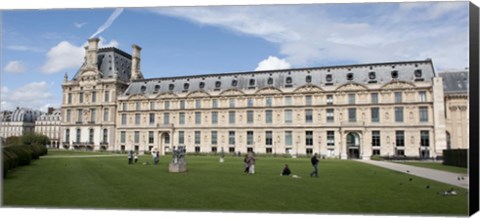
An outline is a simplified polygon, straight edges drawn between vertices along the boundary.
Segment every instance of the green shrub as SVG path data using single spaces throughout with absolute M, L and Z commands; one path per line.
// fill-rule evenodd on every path
M 443 164 L 446 165 L 455 166 L 460 167 L 467 168 L 468 164 L 468 149 L 450 149 L 448 150 L 443 150 Z
M 8 172 L 11 166 L 11 162 L 12 162 L 11 158 L 9 156 L 5 155 L 5 153 L 4 151 L 2 155 L 3 167 L 3 178 L 6 178 Z
M 32 145 L 26 145 L 26 147 L 32 151 L 32 159 L 37 160 L 35 159 L 39 159 L 41 152 L 40 148 L 36 147 L 38 146 Z
M 14 168 L 18 165 L 19 161 L 19 157 L 13 152 L 3 149 L 3 153 L 2 157 L 4 158 L 8 158 L 10 162 L 9 163 L 9 167 L 8 169 L 10 170 Z
M 29 165 L 32 159 L 33 153 L 33 151 L 29 148 L 26 146 L 18 145 L 14 145 L 16 146 L 9 146 L 4 148 L 5 150 L 10 151 L 14 153 L 18 156 L 18 165 L 20 166 L 25 165 Z
M 371 160 L 376 160 L 379 161 L 384 159 L 379 155 L 372 155 L 371 158 Z

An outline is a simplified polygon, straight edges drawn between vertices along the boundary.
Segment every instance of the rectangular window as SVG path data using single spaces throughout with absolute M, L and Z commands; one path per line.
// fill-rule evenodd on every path
M 356 108 L 348 108 L 348 118 L 349 122 L 356 122 Z
M 272 105 L 272 98 L 270 97 L 266 97 L 265 101 L 265 105 L 268 107 L 271 107 Z
M 291 106 L 292 104 L 292 97 L 290 96 L 285 96 L 285 106 Z
M 178 141 L 179 145 L 183 145 L 184 143 L 184 131 L 179 131 L 179 135 L 178 138 L 179 136 Z
M 371 108 L 371 122 L 374 123 L 378 123 L 380 119 L 379 110 L 379 108 L 375 107 L 376 108 Z
M 140 117 L 140 113 L 136 113 L 135 116 L 135 125 L 140 125 L 140 119 L 141 121 Z
M 403 107 L 395 107 L 395 121 L 398 122 L 403 122 Z
M 266 145 L 272 145 L 273 143 L 273 136 L 272 131 L 266 131 L 265 136 L 265 141 Z
M 428 122 L 428 107 L 419 107 L 419 110 L 420 122 Z
M 218 138 L 217 133 L 217 131 L 211 131 L 211 144 L 213 145 L 217 145 L 218 141 L 217 136 Z
M 104 122 L 107 122 L 109 119 L 109 110 L 110 109 L 106 108 L 104 110 L 104 117 L 103 115 L 104 119 Z
M 402 93 L 400 92 L 396 92 L 394 93 L 395 97 L 395 103 L 401 103 L 402 101 Z
M 249 124 L 253 124 L 254 122 L 254 111 L 250 110 L 248 111 L 247 112 L 247 123 Z
M 308 123 L 313 123 L 313 110 L 311 109 L 305 109 L 305 122 Z
M 327 131 L 327 146 L 334 146 L 335 144 L 335 135 L 334 131 Z
M 212 108 L 218 108 L 218 99 L 212 99 Z
M 76 142 L 79 143 L 80 143 L 81 137 L 81 129 L 77 129 L 76 132 Z
M 313 131 L 306 131 L 305 133 L 306 141 L 306 145 L 309 146 L 313 146 Z
M 68 104 L 71 104 L 72 102 L 72 94 L 70 93 L 68 93 L 68 99 L 67 100 Z
M 395 140 L 396 146 L 401 147 L 403 147 L 405 144 L 404 135 L 404 131 L 396 131 L 396 142 Z
M 170 144 L 170 135 L 169 134 L 165 134 L 164 137 L 164 143 L 166 144 Z
M 291 146 L 293 144 L 292 135 L 292 131 L 285 131 L 285 145 L 287 146 Z
M 169 110 L 170 108 L 170 101 L 165 101 L 164 104 L 164 108 L 165 110 Z
M 109 102 L 110 100 L 110 96 L 109 91 L 106 91 L 105 90 L 104 95 L 105 102 Z
M 66 134 L 65 141 L 68 145 L 69 143 L 70 145 L 70 129 L 66 129 L 65 136 Z
M 93 144 L 94 138 L 94 129 L 89 129 L 89 141 L 87 141 L 91 144 Z
M 154 132 L 153 131 L 149 131 L 148 134 L 148 142 L 149 144 L 153 144 L 154 142 Z
M 201 124 L 201 112 L 195 112 L 195 124 Z
M 92 103 L 95 103 L 96 101 L 96 92 L 92 92 Z
M 171 114 L 169 112 L 165 112 L 163 115 L 163 124 L 167 125 L 170 124 L 169 116 L 170 117 L 169 115 Z
M 380 146 L 380 131 L 372 131 L 372 146 Z
M 247 145 L 253 145 L 254 139 L 254 132 L 252 131 L 247 131 Z
M 126 125 L 127 123 L 127 115 L 123 113 L 121 116 L 121 123 L 122 125 Z
M 185 125 L 185 112 L 179 112 L 179 124 L 183 125 L 184 123 Z
M 332 108 L 328 109 L 326 111 L 326 119 L 327 123 L 331 123 L 334 122 L 334 109 Z
M 229 131 L 229 145 L 235 145 L 235 131 Z
M 421 146 L 429 146 L 429 131 L 422 131 L 420 132 L 421 134 Z
M 217 124 L 218 122 L 218 112 L 216 111 L 212 111 L 211 114 L 211 118 L 212 124 Z
M 135 131 L 134 134 L 134 143 L 139 143 L 140 139 L 139 141 L 140 137 L 140 132 L 139 131 Z
M 328 105 L 333 105 L 333 95 L 328 95 L 326 96 L 327 98 L 326 100 L 327 104 Z
M 247 101 L 247 107 L 251 108 L 252 107 L 254 106 L 254 102 L 253 98 L 248 98 Z
M 79 95 L 79 103 L 83 103 L 84 99 L 83 98 L 84 94 L 83 96 L 83 92 L 80 92 Z
M 309 105 L 308 106 L 312 105 L 312 96 L 310 95 L 306 95 L 305 98 L 305 105 Z
M 235 124 L 235 111 L 229 111 L 229 124 Z
M 126 103 L 122 103 L 122 108 L 125 112 L 128 108 L 128 104 Z
M 155 114 L 153 113 L 149 113 L 149 124 L 152 125 L 155 123 Z
M 90 113 L 91 117 L 90 122 L 93 123 L 95 123 L 96 117 L 96 109 L 92 108 L 91 111 L 91 115 Z
M 156 107 L 156 102 L 150 102 L 150 110 L 155 110 L 156 109 L 155 105 Z
M 202 105 L 201 106 L 201 101 L 202 100 L 198 99 L 196 100 L 195 101 L 195 108 L 197 109 L 201 109 Z
M 420 102 L 426 102 L 427 100 L 427 98 L 426 91 L 419 91 L 419 98 Z
M 179 108 L 181 109 L 185 109 L 185 100 L 180 100 L 179 103 Z
M 195 131 L 194 134 L 194 143 L 198 145 L 199 144 L 201 144 L 201 135 L 200 131 Z
M 135 107 L 137 111 L 141 109 L 141 106 L 140 102 L 135 102 Z
M 120 137 L 120 141 L 121 143 L 125 143 L 126 141 L 126 132 L 125 131 L 121 131 Z
M 229 101 L 229 107 L 231 108 L 235 108 L 235 98 L 230 98 Z
M 374 104 L 380 103 L 379 102 L 378 97 L 378 93 L 371 93 L 371 103 Z
M 77 109 L 77 122 L 82 122 L 82 109 Z
M 265 114 L 266 121 L 265 121 L 267 124 L 272 123 L 272 110 L 267 110 L 266 109 Z
M 355 104 L 356 102 L 355 94 L 348 94 L 348 103 L 351 104 Z
M 67 111 L 66 120 L 67 122 L 71 122 L 71 111 L 69 108 Z
M 290 109 L 286 109 L 284 112 L 285 119 L 285 123 L 292 123 L 292 110 Z

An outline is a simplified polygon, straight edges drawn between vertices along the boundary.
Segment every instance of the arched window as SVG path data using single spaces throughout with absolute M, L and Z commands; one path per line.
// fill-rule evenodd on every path
M 376 76 L 375 72 L 372 71 L 371 73 L 370 71 L 368 75 L 370 80 L 374 80 L 376 77 Z
M 200 82 L 199 84 L 199 88 L 202 89 L 205 87 L 205 83 L 204 82 Z
M 293 83 L 292 82 L 292 77 L 287 77 L 286 79 L 286 83 L 289 84 Z
M 189 88 L 189 83 L 184 83 L 184 90 L 188 90 Z
M 448 150 L 451 149 L 451 136 L 449 132 L 447 130 L 446 132 L 446 136 L 447 148 Z
M 220 81 L 216 81 L 215 86 L 216 88 L 220 88 L 221 86 L 221 82 Z
M 155 85 L 154 90 L 156 92 L 158 92 L 160 89 L 160 85 Z
M 145 92 L 146 90 L 146 86 L 142 85 L 141 88 L 141 92 Z
M 331 74 L 327 74 L 326 76 L 326 80 L 327 82 L 331 82 L 332 80 L 333 79 Z
M 234 81 L 233 79 L 231 84 L 234 88 L 235 87 L 238 85 L 238 81 L 234 79 Z
M 272 85 L 273 83 L 273 78 L 270 77 L 270 79 L 269 77 L 267 81 L 268 85 Z
M 391 73 L 391 77 L 394 79 L 397 79 L 398 77 L 398 71 L 397 70 L 393 70 Z
M 354 76 L 353 77 L 353 73 L 348 73 L 347 76 L 347 80 L 351 80 L 349 81 L 353 80 Z
M 420 69 L 416 69 L 414 72 L 415 77 L 422 77 L 422 70 Z
M 170 84 L 169 86 L 169 90 L 172 91 L 174 88 L 175 87 L 174 84 Z
M 311 83 L 312 79 L 311 75 L 307 75 L 306 77 L 306 81 L 307 83 Z

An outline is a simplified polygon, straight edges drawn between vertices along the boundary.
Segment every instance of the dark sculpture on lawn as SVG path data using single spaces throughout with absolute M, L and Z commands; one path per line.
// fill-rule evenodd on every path
M 177 150 L 174 145 L 173 147 L 172 156 L 172 160 L 169 165 L 169 172 L 173 172 L 177 173 L 182 172 L 186 172 L 187 170 L 186 166 L 185 155 L 186 151 L 184 146 L 178 146 Z

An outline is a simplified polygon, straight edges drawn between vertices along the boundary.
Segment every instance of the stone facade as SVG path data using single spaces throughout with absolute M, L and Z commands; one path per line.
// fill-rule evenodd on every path
M 50 141 L 49 147 L 54 148 L 59 148 L 61 140 L 60 139 L 60 130 L 61 116 L 61 112 L 59 109 L 49 108 L 48 112 L 47 113 L 40 116 L 35 122 L 35 133 L 44 135 L 48 137 Z
M 35 128 L 35 120 L 43 114 L 41 111 L 24 108 L 17 108 L 13 111 L 2 111 L 0 114 L 0 137 L 4 139 L 11 136 L 21 136 L 25 134 L 34 132 Z

